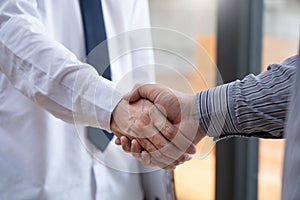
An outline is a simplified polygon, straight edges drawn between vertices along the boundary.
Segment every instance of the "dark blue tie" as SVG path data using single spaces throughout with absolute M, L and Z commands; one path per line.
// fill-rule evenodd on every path
M 86 54 L 89 55 L 87 59 L 88 63 L 95 67 L 99 74 L 106 78 L 110 80 L 111 76 L 109 57 L 107 43 L 101 43 L 100 53 L 97 52 L 90 56 L 90 52 L 102 42 L 106 40 L 106 33 L 103 15 L 102 5 L 101 0 L 80 0 L 80 4 L 84 28 L 85 36 L 86 50 Z M 87 130 L 88 137 L 95 146 L 103 152 L 107 146 L 112 138 L 113 138 L 113 134 L 107 132 L 96 128 L 89 127 Z M 103 65 L 108 67 L 104 70 L 102 69 Z

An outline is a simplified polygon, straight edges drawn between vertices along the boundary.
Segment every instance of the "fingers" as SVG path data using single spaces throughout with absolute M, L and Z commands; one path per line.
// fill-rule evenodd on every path
M 164 119 L 166 118 L 159 113 L 161 112 L 156 109 L 151 109 L 150 116 L 151 120 L 154 125 L 162 134 L 167 140 L 171 142 L 183 152 L 186 152 L 192 154 L 196 153 L 196 148 L 192 141 L 188 139 L 184 136 L 179 129 L 178 129 L 172 124 L 167 120 Z
M 150 153 L 149 153 L 145 151 L 144 150 L 141 154 L 141 160 L 140 160 L 144 165 L 149 166 L 155 166 L 168 170 L 173 170 L 175 169 L 177 165 L 173 164 L 175 165 L 167 165 L 160 162 L 154 159 L 151 159 L 151 157 Z
M 134 157 L 141 161 L 141 154 L 142 148 L 138 142 L 134 139 L 131 141 L 131 152 Z
M 134 102 L 140 99 L 141 98 L 143 97 L 141 96 L 140 95 L 139 90 L 142 85 L 143 84 L 137 83 L 139 84 L 136 84 L 130 92 L 123 97 L 123 99 L 127 100 L 129 102 Z
M 122 147 L 125 152 L 130 152 L 131 150 L 131 143 L 130 145 L 131 141 L 127 138 L 128 137 L 122 136 L 120 139 Z
M 140 133 L 142 132 L 147 140 L 141 139 L 140 138 L 139 142 L 143 147 L 143 148 L 150 152 L 158 150 L 165 148 L 165 150 L 163 154 L 173 159 L 176 159 L 185 152 L 188 151 L 188 153 L 195 153 L 196 151 L 195 147 L 192 142 L 186 139 L 183 134 L 180 133 L 173 124 L 171 124 L 161 112 L 154 106 L 152 106 L 147 113 L 147 118 L 148 118 L 147 122 L 148 126 L 146 126 L 147 130 L 143 130 L 145 128 L 137 129 L 134 131 Z M 161 135 L 160 129 L 165 132 Z M 178 145 L 173 145 L 176 144 L 172 140 L 176 141 Z M 148 131 L 149 133 L 145 135 Z M 151 143 L 147 142 L 150 141 Z M 144 124 L 146 123 L 141 123 Z
M 136 102 L 137 101 L 141 99 L 146 99 L 153 103 L 162 113 L 164 115 L 173 123 L 178 124 L 176 123 L 180 123 L 181 119 L 181 113 L 180 102 L 174 91 L 173 91 L 166 87 L 158 84 L 145 84 L 143 85 L 139 85 L 135 87 L 132 91 L 123 97 L 124 99 L 130 103 Z
M 183 160 L 177 160 L 167 165 L 162 164 L 159 160 L 158 162 L 151 153 L 144 151 L 141 153 L 141 157 L 140 160 L 144 165 L 153 166 L 157 166 L 167 170 L 174 170 L 178 165 L 183 163 L 192 159 L 192 157 L 190 156 L 185 157 Z
M 145 84 L 143 85 L 139 84 L 135 86 L 135 87 L 131 92 L 124 96 L 124 99 L 130 102 L 134 102 L 142 98 L 145 98 L 152 102 L 154 102 L 156 98 L 159 93 L 159 91 L 158 84 Z
M 121 142 L 120 138 L 116 138 L 115 140 L 115 144 L 119 146 L 120 144 L 121 146 Z
M 143 160 L 141 160 L 144 165 L 148 166 L 152 165 L 151 164 L 150 154 L 148 152 L 144 151 L 141 153 L 141 159 Z
M 134 139 L 131 141 L 131 152 L 133 153 L 140 154 L 140 153 L 142 150 L 142 148 L 140 144 Z
M 116 116 L 120 125 L 126 128 L 118 128 L 116 132 L 122 135 L 126 135 L 128 137 L 122 137 L 118 140 L 116 140 L 116 144 L 121 144 L 124 151 L 132 153 L 134 157 L 142 161 L 145 165 L 156 166 L 167 169 L 172 169 L 177 166 L 177 165 L 190 159 L 190 155 L 185 152 L 191 153 L 195 153 L 196 149 L 191 140 L 187 139 L 176 126 L 167 120 L 165 113 L 169 113 L 173 118 L 180 117 L 180 106 L 176 105 L 177 99 L 175 99 L 171 106 L 167 103 L 169 94 L 166 96 L 157 95 L 161 93 L 160 89 L 156 90 L 154 85 L 147 85 L 143 86 L 139 86 L 132 92 L 139 97 L 145 97 L 153 101 L 154 101 L 157 96 L 162 99 L 164 99 L 164 104 L 157 104 L 156 106 L 144 99 L 132 103 L 127 111 L 130 115 L 126 118 L 130 125 L 120 117 Z M 158 110 L 159 106 L 160 105 L 164 108 L 169 108 L 165 112 Z M 130 133 L 130 135 L 123 133 L 125 131 Z M 132 140 L 134 138 L 137 140 Z
M 141 114 L 140 117 L 134 124 L 135 124 L 131 130 L 136 136 L 140 135 L 142 137 L 137 137 L 136 139 L 141 146 L 137 146 L 136 142 L 133 142 L 134 146 L 131 146 L 130 141 L 125 137 L 120 138 L 123 150 L 127 152 L 136 153 L 140 153 L 141 147 L 153 155 L 152 156 L 159 166 L 167 166 L 176 161 L 186 161 L 185 159 L 186 157 L 185 152 L 191 153 L 195 153 L 195 147 L 192 142 L 187 140 L 171 123 L 166 120 L 165 116 L 163 116 L 161 112 L 156 109 L 156 107 L 152 107 L 150 111 L 150 118 L 152 118 L 149 123 L 149 116 L 145 117 L 148 118 L 147 123 L 145 123 Z M 158 131 L 156 127 L 160 128 L 164 132 L 163 134 Z M 177 144 L 172 141 L 178 141 Z M 168 138 L 164 137 L 165 134 Z M 144 124 L 148 124 L 146 127 Z M 140 134 L 143 133 L 143 136 Z M 134 148 L 133 150 L 130 148 Z M 139 125 L 142 124 L 142 126 Z
M 122 137 L 116 139 L 115 141 L 116 145 L 121 145 L 123 150 L 128 153 L 130 153 L 139 160 L 141 161 L 141 153 L 143 149 L 142 148 L 140 144 L 134 139 L 130 141 L 126 136 L 122 136 Z
M 150 165 L 155 165 L 160 167 L 162 168 L 167 166 L 176 164 L 177 166 L 180 162 L 184 162 L 188 160 L 189 160 L 190 155 L 180 151 L 176 148 L 173 144 L 169 143 L 161 149 L 156 149 L 156 147 L 150 142 L 146 139 L 142 139 L 138 138 L 137 140 L 140 145 L 145 149 L 146 149 L 153 159 L 153 160 Z M 147 161 L 147 156 L 144 160 L 143 164 L 148 165 L 150 164 Z M 143 158 L 143 153 L 142 156 Z
M 141 97 L 142 99 L 144 95 L 142 94 L 140 94 L 140 90 L 142 86 L 143 85 L 137 84 L 132 90 L 132 91 L 127 94 L 123 97 L 124 99 L 130 102 L 134 102 L 140 99 Z
M 157 150 L 156 150 L 154 146 L 151 146 L 151 142 L 150 144 L 148 140 L 146 143 L 148 144 L 147 149 L 148 147 L 151 151 L 150 153 L 146 151 L 142 151 L 142 148 L 138 141 L 134 139 L 131 142 L 131 152 L 134 157 L 139 160 L 145 165 L 150 166 L 157 166 L 166 169 L 170 170 L 174 169 L 177 165 L 186 161 L 190 159 L 188 155 L 183 155 L 177 160 L 171 159 L 166 156 L 162 154 Z M 124 147 L 122 148 L 127 150 L 125 151 L 128 151 L 128 147 Z M 147 139 L 141 139 L 140 142 L 144 142 L 146 141 L 142 141 Z M 122 145 L 127 145 L 124 143 L 122 143 Z M 143 143 L 144 147 L 146 145 Z
M 190 160 L 192 157 L 188 154 L 184 154 L 180 156 L 177 160 L 171 159 L 163 155 L 160 151 L 156 150 L 154 146 L 150 146 L 149 149 L 151 149 L 151 152 L 144 151 L 141 146 L 136 139 L 133 139 L 130 144 L 130 140 L 127 137 L 123 136 L 119 139 L 122 146 L 123 150 L 127 152 L 131 152 L 131 154 L 145 165 L 150 166 L 157 166 L 164 169 L 168 170 L 172 170 L 176 168 L 176 166 Z

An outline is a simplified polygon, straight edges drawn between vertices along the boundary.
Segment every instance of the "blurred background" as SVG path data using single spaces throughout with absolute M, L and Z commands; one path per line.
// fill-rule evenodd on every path
M 178 50 L 186 57 L 196 62 L 196 68 L 201 69 L 202 75 L 197 74 L 194 68 L 178 66 L 178 62 L 170 59 L 168 65 L 174 67 L 181 78 L 165 69 L 157 67 L 157 81 L 178 90 L 189 93 L 203 90 L 212 87 L 212 83 L 216 84 L 216 69 L 214 64 L 218 63 L 223 78 L 223 71 L 225 71 L 225 81 L 241 78 L 249 72 L 258 73 L 266 70 L 268 64 L 282 62 L 285 58 L 297 54 L 299 41 L 300 23 L 300 0 L 294 0 L 162 0 L 149 0 L 152 26 L 170 29 L 182 33 L 198 43 L 207 52 L 208 56 L 198 49 L 186 44 L 186 40 L 170 40 L 163 41 L 165 45 Z M 226 154 L 226 149 L 232 148 L 226 145 L 220 148 L 225 154 L 215 149 L 204 160 L 200 160 L 196 157 L 191 161 L 175 169 L 175 178 L 176 192 L 178 200 L 219 199 L 257 199 L 262 200 L 267 199 L 280 200 L 281 181 L 284 147 L 284 140 L 270 140 L 260 139 L 252 141 L 236 141 L 227 145 L 235 146 L 230 152 L 236 156 Z M 240 60 L 235 62 L 236 68 L 226 65 L 227 60 Z M 224 162 L 223 156 L 227 159 L 228 165 L 222 169 Z M 227 192 L 221 189 L 227 187 L 235 189 Z M 246 144 L 247 149 L 239 148 L 239 144 Z M 184 87 L 187 80 L 192 89 Z M 243 176 L 236 175 L 235 171 L 239 171 Z M 253 169 L 242 169 L 254 165 Z M 241 195 L 236 191 L 245 191 Z M 244 49 L 249 54 L 243 54 Z M 248 62 L 241 62 L 244 58 Z M 230 36 L 232 30 L 232 38 Z M 239 157 L 243 157 L 242 161 Z

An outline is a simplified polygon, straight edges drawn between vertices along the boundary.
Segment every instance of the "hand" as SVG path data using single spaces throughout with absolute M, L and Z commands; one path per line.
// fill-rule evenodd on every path
M 125 135 L 128 138 L 132 140 L 138 141 L 141 146 L 138 148 L 144 149 L 151 153 L 156 159 L 151 164 L 166 169 L 174 169 L 178 164 L 186 161 L 191 159 L 191 156 L 187 153 L 195 153 L 195 146 L 189 142 L 187 148 L 186 146 L 184 150 L 177 148 L 174 144 L 170 144 L 168 140 L 160 133 L 159 128 L 163 126 L 168 127 L 175 130 L 175 128 L 157 108 L 157 107 L 147 100 L 143 99 L 129 104 L 128 101 L 123 100 L 122 99 L 113 112 L 111 120 L 111 129 L 117 137 L 121 137 Z
M 167 123 L 158 125 L 157 128 L 164 137 L 172 144 L 184 152 L 192 144 L 197 144 L 205 135 L 199 126 L 195 104 L 195 96 L 181 93 L 171 90 L 161 85 L 155 84 L 147 84 L 136 87 L 134 90 L 124 97 L 124 99 L 131 103 L 136 102 L 141 99 L 147 99 L 152 102 L 171 123 L 171 125 Z M 150 152 L 143 151 L 141 142 L 137 140 L 129 141 L 130 138 L 122 137 L 116 140 L 116 144 L 121 144 L 124 150 L 132 153 L 136 158 L 140 160 L 146 165 L 153 165 L 158 158 Z M 165 154 L 168 154 L 167 149 Z

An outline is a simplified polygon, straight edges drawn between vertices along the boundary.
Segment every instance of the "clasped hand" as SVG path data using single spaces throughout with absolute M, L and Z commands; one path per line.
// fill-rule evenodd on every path
M 199 126 L 195 109 L 195 96 L 184 94 L 177 92 L 158 84 L 147 84 L 138 86 L 134 89 L 122 99 L 113 112 L 111 122 L 111 129 L 118 138 L 115 143 L 122 146 L 123 150 L 130 153 L 144 164 L 150 166 L 157 166 L 166 169 L 175 169 L 176 166 L 191 159 L 191 155 L 197 151 L 195 146 L 205 135 Z

